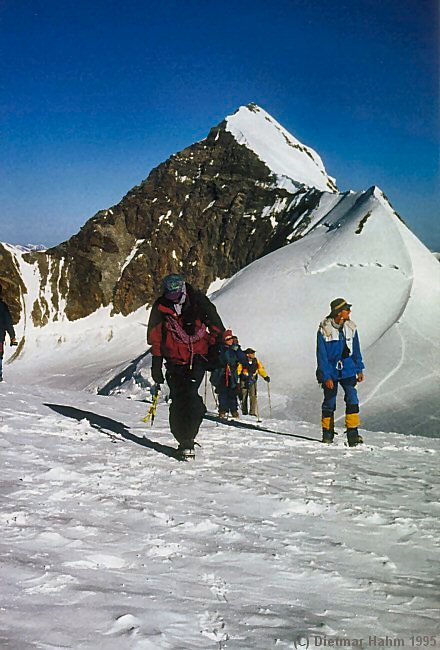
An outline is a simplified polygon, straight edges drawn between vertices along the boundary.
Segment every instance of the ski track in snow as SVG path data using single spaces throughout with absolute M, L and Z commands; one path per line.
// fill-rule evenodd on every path
M 313 634 L 343 637 L 389 636 L 409 639 L 414 634 L 438 634 L 438 571 L 432 570 L 438 557 L 439 503 L 438 465 L 440 440 L 380 433 L 365 433 L 366 443 L 362 448 L 346 449 L 341 434 L 333 447 L 281 435 L 230 427 L 204 420 L 195 462 L 180 463 L 169 455 L 175 444 L 167 426 L 167 407 L 161 403 L 153 429 L 142 424 L 147 405 L 129 400 L 3 384 L 1 388 L 0 445 L 2 449 L 1 500 L 1 572 L 0 647 L 15 650 L 59 648 L 157 650 L 206 648 L 244 649 L 293 648 L 295 639 Z M 319 438 L 319 427 L 290 421 L 288 432 Z M 145 446 L 123 437 L 127 434 L 145 440 Z

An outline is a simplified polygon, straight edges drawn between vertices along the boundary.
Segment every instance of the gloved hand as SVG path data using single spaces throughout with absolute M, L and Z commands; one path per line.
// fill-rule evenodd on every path
M 267 376 L 263 378 L 265 379 L 264 380 L 268 383 L 270 382 L 270 378 L 271 377 Z
M 155 384 L 163 384 L 165 382 L 162 370 L 163 356 L 153 356 L 152 361 L 151 371 L 151 375 Z
M 14 338 L 12 338 L 10 342 L 10 345 L 13 346 L 18 346 L 18 341 Z
M 156 396 L 160 390 L 160 385 L 156 384 L 152 385 L 149 390 L 152 398 Z

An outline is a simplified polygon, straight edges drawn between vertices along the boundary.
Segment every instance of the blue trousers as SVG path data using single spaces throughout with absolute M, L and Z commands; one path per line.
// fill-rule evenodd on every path
M 359 401 L 356 387 L 357 381 L 357 377 L 350 377 L 335 381 L 332 389 L 327 388 L 323 383 L 324 397 L 322 405 L 322 412 L 329 412 L 333 413 L 336 409 L 336 401 L 338 389 L 338 385 L 340 384 L 344 392 L 344 400 L 346 404 L 346 410 L 348 413 L 347 407 L 352 406 L 359 406 Z M 351 412 L 358 412 L 358 407 L 357 410 Z
M 223 387 L 218 390 L 219 410 L 221 412 L 227 413 L 230 411 L 231 413 L 238 411 L 238 404 L 237 387 L 232 388 L 228 387 Z
M 333 431 L 334 425 L 334 414 L 336 407 L 336 400 L 339 383 L 344 391 L 344 399 L 346 404 L 345 413 L 345 421 L 347 432 L 352 431 L 357 431 L 360 422 L 359 417 L 359 402 L 356 388 L 357 380 L 355 376 L 334 381 L 333 389 L 326 388 L 325 384 L 322 384 L 324 392 L 324 400 L 322 404 L 322 424 L 323 432 L 328 431 Z

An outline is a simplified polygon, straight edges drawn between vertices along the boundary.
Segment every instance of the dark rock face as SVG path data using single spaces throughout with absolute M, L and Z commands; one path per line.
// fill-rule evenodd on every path
M 304 217 L 316 204 L 323 192 L 298 185 L 296 192 L 280 188 L 269 168 L 249 149 L 237 142 L 222 123 L 211 131 L 206 139 L 191 146 L 176 154 L 153 170 L 145 181 L 135 187 L 112 209 L 98 212 L 69 240 L 47 251 L 27 254 L 24 258 L 30 263 L 38 263 L 43 284 L 50 283 L 56 315 L 61 297 L 65 300 L 65 314 L 71 320 L 87 316 L 101 306 L 112 305 L 113 313 L 128 314 L 145 304 L 151 304 L 157 294 L 162 276 L 171 272 L 182 272 L 189 282 L 204 290 L 217 278 L 229 277 L 254 260 L 300 236 L 305 223 Z M 50 316 L 50 308 L 42 294 L 33 307 L 33 321 L 43 326 Z M 301 220 L 302 224 L 296 233 L 295 227 Z
M 9 307 L 14 324 L 18 323 L 22 314 L 23 306 L 22 295 L 28 292 L 15 263 L 13 255 L 0 243 L 0 283 L 2 287 L 2 298 Z

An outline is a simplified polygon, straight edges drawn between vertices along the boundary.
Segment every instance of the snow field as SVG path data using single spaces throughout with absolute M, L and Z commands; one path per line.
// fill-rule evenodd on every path
M 1 442 L 3 463 L 1 499 L 1 566 L 0 645 L 5 648 L 160 649 L 220 648 L 241 649 L 292 648 L 296 638 L 313 633 L 330 636 L 410 636 L 417 633 L 432 634 L 438 631 L 436 563 L 439 523 L 438 440 L 393 434 L 363 432 L 367 443 L 363 448 L 347 449 L 340 434 L 334 447 L 292 437 L 296 434 L 318 439 L 319 429 L 303 422 L 263 422 L 292 435 L 262 433 L 204 420 L 195 462 L 181 463 L 172 458 L 175 443 L 168 430 L 166 404 L 160 404 L 153 429 L 141 423 L 148 406 L 135 401 L 7 383 L 1 386 Z

